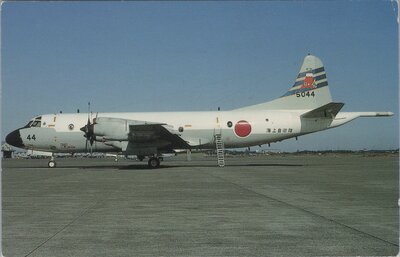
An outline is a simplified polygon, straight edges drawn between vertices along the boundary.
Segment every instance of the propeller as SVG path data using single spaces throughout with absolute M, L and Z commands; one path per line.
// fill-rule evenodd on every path
M 90 143 L 90 152 L 91 156 L 93 152 L 93 144 L 96 140 L 96 137 L 94 133 L 94 126 L 96 123 L 96 121 L 98 113 L 96 113 L 96 118 L 93 119 L 93 123 L 91 123 L 91 117 L 90 102 L 88 102 L 88 117 L 87 124 L 83 127 L 79 129 L 85 133 L 84 136 L 86 138 L 85 151 L 88 152 L 88 146 Z

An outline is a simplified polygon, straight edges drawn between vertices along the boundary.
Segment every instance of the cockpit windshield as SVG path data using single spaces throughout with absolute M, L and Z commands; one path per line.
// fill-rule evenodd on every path
M 34 121 L 31 125 L 31 127 L 41 127 L 41 121 Z
M 29 121 L 29 122 L 25 127 L 25 128 L 32 127 L 41 127 L 41 116 L 37 117 L 36 116 L 33 120 Z

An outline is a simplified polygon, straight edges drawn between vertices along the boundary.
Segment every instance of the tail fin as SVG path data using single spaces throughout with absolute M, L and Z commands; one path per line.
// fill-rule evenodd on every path
M 320 59 L 311 55 L 307 55 L 304 60 L 294 84 L 283 96 L 272 101 L 237 109 L 238 110 L 259 110 L 268 109 L 272 110 L 277 109 L 289 110 L 294 109 L 315 109 L 332 102 L 331 95 L 329 90 L 328 83 L 324 67 Z

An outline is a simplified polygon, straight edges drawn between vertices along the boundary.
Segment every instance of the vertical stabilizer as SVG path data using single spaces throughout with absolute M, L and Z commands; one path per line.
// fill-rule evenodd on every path
M 304 59 L 303 63 L 292 87 L 282 96 L 272 101 L 237 109 L 238 110 L 260 110 L 264 109 L 273 110 L 277 109 L 288 110 L 296 109 L 303 110 L 314 109 L 332 102 L 325 70 L 323 65 L 320 59 L 312 55 L 307 55 Z

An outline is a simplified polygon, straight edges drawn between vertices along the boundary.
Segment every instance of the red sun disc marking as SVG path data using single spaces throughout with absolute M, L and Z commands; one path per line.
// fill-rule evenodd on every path
M 234 129 L 236 135 L 240 137 L 244 137 L 248 136 L 251 132 L 251 126 L 247 121 L 241 120 L 236 123 Z

